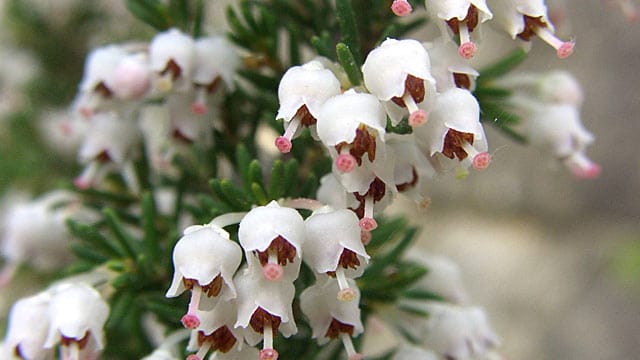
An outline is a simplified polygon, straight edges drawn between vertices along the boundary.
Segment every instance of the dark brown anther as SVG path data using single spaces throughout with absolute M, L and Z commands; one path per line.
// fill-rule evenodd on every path
M 102 150 L 94 159 L 97 161 L 101 163 L 107 163 L 111 161 L 112 160 L 110 155 L 109 154 L 106 150 Z
M 269 253 L 274 252 L 277 254 L 278 264 L 285 266 L 289 262 L 293 262 L 295 258 L 296 254 L 296 248 L 292 245 L 284 238 L 281 236 L 277 236 L 271 243 L 268 248 L 263 251 L 257 251 L 258 257 L 262 266 L 264 266 L 268 263 Z
M 164 75 L 170 72 L 172 80 L 174 80 L 181 76 L 181 69 L 179 65 L 172 59 L 167 63 L 165 69 L 160 72 L 160 75 Z
M 302 105 L 297 111 L 295 115 L 295 117 L 300 119 L 300 121 L 301 125 L 306 126 L 308 127 L 316 124 L 317 123 L 317 119 L 311 115 L 306 105 Z
M 356 159 L 358 166 L 362 166 L 362 158 L 366 153 L 368 158 L 372 163 L 375 159 L 376 145 L 376 138 L 375 134 L 370 133 L 366 125 L 362 124 L 356 130 L 356 135 L 349 149 L 349 153 Z M 345 141 L 335 146 L 337 152 L 340 154 L 344 146 L 349 146 Z
M 206 85 L 206 89 L 209 94 L 210 94 L 216 91 L 219 86 L 221 82 L 221 77 L 219 76 L 217 76 L 212 82 Z
M 467 74 L 459 73 L 453 73 L 454 80 L 456 87 L 465 89 L 470 90 L 471 86 L 471 79 Z
M 221 352 L 226 353 L 232 349 L 235 344 L 236 344 L 237 340 L 233 334 L 226 325 L 224 325 L 213 332 L 207 336 L 203 331 L 198 331 L 198 345 L 201 346 L 206 342 L 211 342 L 211 350 L 216 350 Z
M 217 275 L 209 284 L 203 286 L 199 284 L 198 280 L 192 279 L 183 278 L 183 284 L 186 290 L 192 290 L 195 285 L 198 285 L 202 287 L 203 293 L 209 297 L 213 297 L 218 296 L 221 290 L 222 286 L 222 279 L 221 275 Z
M 81 339 L 71 338 L 63 336 L 61 338 L 61 344 L 68 347 L 69 346 L 73 343 L 77 343 L 80 350 L 84 349 L 88 343 L 90 336 L 91 331 L 86 331 L 84 335 Z
M 19 344 L 15 346 L 14 351 L 14 355 L 19 358 L 25 360 L 29 360 L 24 356 L 22 354 L 20 348 L 20 344 Z
M 408 75 L 405 81 L 405 93 L 408 92 L 412 97 L 416 103 L 421 103 L 424 99 L 425 95 L 425 91 L 424 80 L 416 77 L 412 75 Z M 402 97 L 393 97 L 391 100 L 397 105 L 401 107 L 407 107 Z
M 462 146 L 465 142 L 472 145 L 474 140 L 474 135 L 470 133 L 466 133 L 457 131 L 452 129 L 449 129 L 445 138 L 443 150 L 442 151 L 443 155 L 453 160 L 456 156 L 459 160 L 464 160 L 468 155 Z
M 113 92 L 106 86 L 104 82 L 100 82 L 95 86 L 93 91 L 99 94 L 103 97 L 107 99 L 111 98 L 113 96 Z
M 479 16 L 478 9 L 474 5 L 470 5 L 466 16 L 463 20 L 459 20 L 459 19 L 455 17 L 451 19 L 446 21 L 446 22 L 455 35 L 459 35 L 459 23 L 465 23 L 467 27 L 469 32 L 472 32 L 478 24 L 479 20 Z
M 277 331 L 281 322 L 281 318 L 278 316 L 272 315 L 260 307 L 258 307 L 254 312 L 250 320 L 250 325 L 255 332 L 259 333 L 263 333 L 265 325 L 270 325 L 272 329 L 274 337 L 277 335 Z
M 341 333 L 346 333 L 352 336 L 354 330 L 354 326 L 343 323 L 333 318 L 326 332 L 325 336 L 329 338 L 334 339 L 339 337 Z
M 416 185 L 418 181 L 418 175 L 415 167 L 412 167 L 412 177 L 411 181 L 401 184 L 396 185 L 396 189 L 400 192 L 403 192 Z
M 350 250 L 345 248 L 342 252 L 339 260 L 338 265 L 346 269 L 350 268 L 355 269 L 361 264 L 359 260 L 356 253 Z M 334 278 L 336 277 L 336 271 L 330 271 L 326 273 L 327 275 Z
M 525 26 L 523 31 L 516 36 L 521 39 L 525 41 L 530 41 L 531 37 L 535 35 L 535 29 L 540 28 L 545 28 L 549 26 L 544 22 L 543 17 L 536 17 L 536 18 L 524 15 L 523 14 Z
M 364 210 L 366 199 L 370 194 L 373 198 L 374 203 L 380 201 L 384 196 L 386 192 L 386 186 L 384 182 L 380 178 L 376 177 L 369 186 L 369 190 L 364 194 L 354 193 L 354 195 L 359 202 L 359 206 L 356 208 L 350 208 L 361 220 L 364 216 Z
M 193 142 L 192 140 L 185 135 L 178 129 L 174 129 L 172 134 L 173 138 L 183 143 L 188 144 L 192 144 Z

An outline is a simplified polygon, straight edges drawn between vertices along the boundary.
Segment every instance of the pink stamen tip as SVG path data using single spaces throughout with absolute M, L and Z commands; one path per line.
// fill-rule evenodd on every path
M 291 141 L 287 138 L 283 136 L 280 136 L 276 138 L 275 143 L 276 146 L 281 153 L 288 153 L 291 151 L 292 145 Z
M 363 244 L 364 245 L 368 245 L 370 242 L 372 238 L 372 236 L 371 232 L 367 231 L 361 231 L 361 241 Z
M 585 168 L 577 168 L 573 170 L 573 173 L 576 177 L 584 179 L 591 179 L 595 178 L 599 176 L 601 172 L 601 168 L 600 165 L 594 163 L 592 164 L 591 164 Z
M 200 325 L 200 321 L 197 315 L 191 314 L 187 314 L 182 317 L 181 321 L 184 327 L 188 329 L 194 329 L 196 328 Z
M 462 44 L 461 44 L 458 49 L 458 54 L 462 57 L 466 59 L 468 59 L 472 58 L 475 54 L 477 49 L 476 45 L 472 42 L 466 42 Z
M 60 124 L 60 129 L 63 135 L 65 136 L 69 136 L 71 135 L 73 131 L 73 127 L 72 126 L 69 122 L 66 121 Z
M 73 185 L 79 189 L 84 190 L 90 188 L 91 184 L 90 182 L 80 177 L 79 177 L 75 179 L 74 179 L 73 183 L 75 184 Z
M 360 228 L 364 231 L 371 231 L 377 228 L 378 225 L 375 219 L 366 217 L 361 219 L 360 218 L 359 224 Z
M 491 162 L 491 155 L 487 152 L 481 152 L 474 156 L 472 163 L 474 169 L 479 170 L 483 170 L 487 168 L 490 164 Z
M 274 349 L 264 349 L 260 351 L 259 356 L 259 360 L 277 360 L 279 355 L 277 351 Z
M 84 117 L 87 118 L 91 118 L 93 115 L 93 110 L 87 107 L 82 107 L 79 109 L 79 113 Z
M 193 114 L 198 115 L 205 115 L 208 111 L 207 105 L 203 103 L 195 102 L 191 105 L 191 110 Z
M 201 358 L 194 354 L 192 354 L 187 356 L 186 360 L 201 360 Z
M 413 10 L 411 5 L 408 1 L 404 0 L 394 0 L 391 6 L 391 9 L 394 14 L 398 16 L 405 16 L 409 15 L 412 11 Z
M 357 353 L 350 356 L 348 360 L 360 360 L 364 359 L 364 356 L 361 354 Z
M 564 59 L 572 55 L 574 50 L 574 43 L 569 41 L 570 42 L 564 42 L 557 50 L 557 54 L 558 58 L 563 59 Z
M 422 125 L 427 121 L 428 114 L 424 110 L 420 109 L 410 114 L 410 116 L 408 120 L 410 126 L 414 127 Z
M 354 300 L 357 294 L 355 290 L 352 288 L 347 288 L 339 291 L 337 295 L 337 299 L 340 301 L 347 302 Z
M 267 263 L 267 264 L 263 266 L 262 271 L 263 274 L 266 279 L 272 281 L 277 281 L 281 279 L 283 277 L 284 271 L 282 266 L 278 264 L 271 263 Z
M 625 14 L 626 21 L 630 23 L 635 23 L 639 21 L 640 19 L 640 11 L 634 11 L 630 13 L 626 15 Z
M 355 157 L 350 154 L 340 154 L 337 158 L 335 163 L 338 170 L 345 173 L 351 172 L 356 166 L 357 164 Z

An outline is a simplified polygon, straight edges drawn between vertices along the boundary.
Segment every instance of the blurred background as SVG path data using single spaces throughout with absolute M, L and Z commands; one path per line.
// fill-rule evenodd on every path
M 540 71 L 556 69 L 571 70 L 583 86 L 586 100 L 582 109 L 582 122 L 597 138 L 588 151 L 589 157 L 603 166 L 601 177 L 591 180 L 576 180 L 567 170 L 534 149 L 513 143 L 488 126 L 487 133 L 495 162 L 483 173 L 473 173 L 467 179 L 455 181 L 441 179 L 429 184 L 427 191 L 432 200 L 430 208 L 418 213 L 411 202 L 402 200 L 389 212 L 407 214 L 423 228 L 419 246 L 432 253 L 447 255 L 459 264 L 475 304 L 484 306 L 503 341 L 503 353 L 510 359 L 634 359 L 640 351 L 640 152 L 640 122 L 637 117 L 640 111 L 640 23 L 627 23 L 618 8 L 608 1 L 559 0 L 549 2 L 561 38 L 576 38 L 576 53 L 567 60 L 556 60 L 553 51 L 537 40 L 521 69 Z M 87 49 L 107 43 L 135 39 L 148 40 L 154 31 L 138 23 L 127 12 L 122 1 L 42 0 L 0 0 L 0 190 L 3 200 L 22 192 L 35 194 L 69 181 L 71 174 L 78 174 L 71 143 L 54 139 L 65 109 L 74 97 Z M 209 32 L 225 31 L 224 6 L 234 1 L 218 0 L 211 7 L 213 23 L 208 24 Z M 0 296 L 0 313 L 3 318 L 10 303 L 6 296 L 16 297 L 37 283 L 25 282 L 24 287 Z M 491 38 L 488 33 L 479 55 L 490 57 L 495 48 L 486 44 Z M 429 40 L 429 31 L 417 33 L 418 39 Z

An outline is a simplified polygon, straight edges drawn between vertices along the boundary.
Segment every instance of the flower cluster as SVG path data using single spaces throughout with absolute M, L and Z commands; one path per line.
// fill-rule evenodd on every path
M 546 4 L 544 0 L 458 0 L 454 1 L 444 0 L 426 0 L 425 4 L 428 16 L 439 25 L 443 36 L 448 36 L 449 32 L 459 38 L 459 45 L 458 52 L 461 57 L 468 59 L 475 55 L 477 47 L 471 38 L 477 27 L 488 21 L 512 38 L 528 43 L 535 35 L 555 49 L 559 58 L 567 58 L 573 53 L 574 45 L 573 41 L 564 41 L 555 36 L 554 27 L 549 18 Z M 413 9 L 407 0 L 394 0 L 391 9 L 397 16 L 407 16 Z
M 193 331 L 188 349 L 197 352 L 189 356 L 190 360 L 203 359 L 210 350 L 223 354 L 231 353 L 230 358 L 247 346 L 254 347 L 262 341 L 259 359 L 278 359 L 278 354 L 273 345 L 274 336 L 279 333 L 286 337 L 296 334 L 297 330 L 292 307 L 295 294 L 294 282 L 298 277 L 302 261 L 316 273 L 316 284 L 305 289 L 300 296 L 300 306 L 310 323 L 318 343 L 324 345 L 329 339 L 340 338 L 343 342 L 351 360 L 360 356 L 355 350 L 350 338 L 363 332 L 359 307 L 359 291 L 353 280 L 361 275 L 369 258 L 362 243 L 358 219 L 351 210 L 338 210 L 310 201 L 292 200 L 289 205 L 314 210 L 306 220 L 293 208 L 274 201 L 265 206 L 257 206 L 247 213 L 229 213 L 216 218 L 206 225 L 188 227 L 174 248 L 173 259 L 175 270 L 173 281 L 167 293 L 170 298 L 191 289 L 191 299 L 187 313 L 182 319 L 183 326 Z M 223 228 L 239 222 L 238 245 Z
M 176 172 L 172 164 L 173 157 L 187 145 L 209 145 L 211 141 L 211 132 L 218 119 L 217 108 L 221 99 L 222 88 L 233 89 L 233 77 L 240 61 L 233 47 L 221 35 L 194 39 L 174 28 L 154 36 L 150 43 L 131 43 L 106 45 L 93 50 L 87 58 L 83 78 L 79 87 L 79 92 L 72 107 L 74 117 L 61 125 L 61 132 L 69 137 L 75 136 L 80 139 L 79 160 L 85 167 L 83 172 L 76 178 L 75 183 L 79 188 L 86 188 L 100 185 L 105 175 L 115 172 L 121 172 L 131 191 L 138 192 L 139 188 L 132 162 L 140 156 L 138 145 L 144 139 L 149 163 L 158 173 L 170 175 Z
M 109 313 L 109 307 L 98 291 L 93 287 L 85 283 L 68 281 L 53 286 L 49 289 L 38 294 L 18 300 L 11 309 L 6 336 L 4 342 L 4 353 L 0 353 L 2 359 L 15 359 L 44 360 L 52 358 L 56 346 L 60 346 L 60 352 L 63 360 L 97 359 L 104 346 L 104 339 L 103 328 Z

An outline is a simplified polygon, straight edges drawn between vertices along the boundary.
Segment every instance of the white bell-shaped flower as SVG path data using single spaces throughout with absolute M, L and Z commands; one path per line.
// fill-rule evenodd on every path
M 479 105 L 475 97 L 467 90 L 456 88 L 452 88 L 438 95 L 437 101 L 432 114 L 431 121 L 425 126 L 418 129 L 415 133 L 416 139 L 424 152 L 429 155 L 441 154 L 450 159 L 457 159 L 471 165 L 478 170 L 485 169 L 490 163 L 491 157 L 487 150 L 486 137 L 480 119 L 480 112 Z
M 238 290 L 238 314 L 235 326 L 245 328 L 245 339 L 249 345 L 254 346 L 263 339 L 263 348 L 260 352 L 260 360 L 276 360 L 279 354 L 273 347 L 273 337 L 279 332 L 288 337 L 298 332 L 292 310 L 292 304 L 295 294 L 295 288 L 292 282 L 286 279 L 279 281 L 268 281 L 257 266 L 250 266 L 240 272 L 234 279 Z
M 456 46 L 452 41 L 443 38 L 430 43 L 426 43 L 425 46 L 432 61 L 431 71 L 436 81 L 436 87 L 439 92 L 443 92 L 452 87 L 457 87 L 472 90 L 475 88 L 475 80 L 480 74 L 457 54 Z
M 240 59 L 236 51 L 226 39 L 222 36 L 211 36 L 196 40 L 195 45 L 195 66 L 192 80 L 195 87 L 195 99 L 192 104 L 191 111 L 196 114 L 202 115 L 208 113 L 207 100 L 208 95 L 216 91 L 222 80 L 228 89 L 234 89 L 234 76 L 240 64 Z
M 140 139 L 140 133 L 135 123 L 123 119 L 114 112 L 97 113 L 91 120 L 91 124 L 85 135 L 79 154 L 79 161 L 86 165 L 82 173 L 73 182 L 79 188 L 88 188 L 101 181 L 108 171 L 112 169 L 122 169 L 128 184 L 135 192 L 138 188 L 130 159 L 134 156 L 137 144 Z
M 339 81 L 331 70 L 325 68 L 320 61 L 313 60 L 303 65 L 289 68 L 282 78 L 279 85 L 278 94 L 280 105 L 276 118 L 284 120 L 285 134 L 278 137 L 275 142 L 276 146 L 283 154 L 291 151 L 291 140 L 300 134 L 305 125 L 314 131 L 322 106 L 326 100 L 341 93 L 341 87 Z
M 109 313 L 109 307 L 107 303 L 95 289 L 85 284 L 76 283 L 60 285 L 56 288 L 52 296 L 49 309 L 50 327 L 45 347 L 50 348 L 61 342 L 64 359 L 79 360 L 81 351 L 101 350 L 103 346 L 103 328 Z
M 76 206 L 76 197 L 71 193 L 64 191 L 54 191 L 34 200 L 20 200 L 10 205 L 4 214 L 0 226 L 3 231 L 0 251 L 6 263 L 0 273 L 0 289 L 11 281 L 18 264 L 27 263 L 40 270 L 51 270 L 66 265 L 72 258 L 68 248 L 71 238 L 65 223 L 65 219 L 74 215 L 73 210 Z
M 337 294 L 338 298 L 345 300 L 354 300 L 354 290 L 348 286 L 347 278 L 355 278 L 361 276 L 370 257 L 366 252 L 361 239 L 361 231 L 358 218 L 353 211 L 345 209 L 334 210 L 326 205 L 312 214 L 305 222 L 307 238 L 303 246 L 305 262 L 319 274 L 328 273 L 336 278 L 340 290 Z
M 188 35 L 174 28 L 155 35 L 149 46 L 150 68 L 158 77 L 155 84 L 156 88 L 162 92 L 167 92 L 174 88 L 179 91 L 185 91 L 190 89 L 192 76 L 195 64 L 196 53 L 194 40 Z
M 18 300 L 12 307 L 9 314 L 8 325 L 5 340 L 5 345 L 10 352 L 22 359 L 37 360 L 43 360 L 50 359 L 52 354 L 51 349 L 43 348 L 48 335 L 49 329 L 49 305 L 51 298 L 50 294 L 45 292 L 32 296 Z M 14 357 L 0 357 L 3 359 L 9 359 Z
M 343 94 L 335 96 L 326 101 L 322 107 L 317 126 L 318 135 L 323 144 L 328 147 L 334 158 L 334 162 L 338 171 L 345 173 L 352 171 L 361 164 L 365 156 L 371 161 L 384 157 L 384 139 L 386 123 L 386 116 L 380 103 L 375 96 L 363 93 L 357 93 L 352 89 Z
M 568 57 L 573 53 L 574 45 L 573 41 L 563 41 L 554 35 L 554 28 L 548 17 L 547 10 L 544 0 L 488 0 L 489 6 L 493 9 L 494 17 L 494 23 L 496 23 L 514 39 L 518 38 L 525 41 L 530 41 L 533 36 L 536 35 L 556 50 L 558 58 L 564 58 Z
M 428 113 L 435 102 L 435 80 L 432 76 L 429 55 L 420 42 L 411 39 L 405 40 L 387 39 L 381 45 L 370 52 L 367 57 L 362 68 L 365 84 L 368 90 L 380 100 L 384 102 L 385 109 L 391 120 L 393 125 L 397 125 L 408 110 L 409 116 L 409 124 L 414 127 L 427 122 Z
M 309 320 L 312 330 L 312 337 L 316 339 L 321 346 L 332 339 L 340 338 L 345 346 L 348 358 L 352 360 L 361 359 L 362 355 L 356 352 L 351 339 L 364 331 L 359 307 L 360 293 L 354 281 L 349 278 L 348 285 L 354 290 L 353 301 L 340 301 L 334 295 L 338 290 L 337 283 L 328 277 L 320 277 L 315 284 L 305 289 L 300 296 L 300 306 L 303 313 Z
M 393 183 L 397 191 L 414 201 L 421 209 L 425 209 L 429 205 L 429 200 L 422 194 L 422 185 L 425 179 L 432 178 L 435 174 L 435 170 L 417 146 L 413 135 L 406 135 L 390 134 L 387 139 L 387 156 L 393 169 Z
M 438 356 L 433 352 L 423 348 L 407 344 L 402 344 L 399 348 L 395 353 L 392 360 L 439 360 Z
M 79 98 L 75 104 L 76 109 L 85 117 L 91 117 L 96 110 L 103 106 L 105 102 L 111 100 L 113 96 L 112 84 L 109 84 L 119 64 L 128 55 L 123 47 L 119 45 L 107 45 L 107 46 L 96 48 L 86 57 L 84 68 L 84 74 L 79 87 L 80 93 Z
M 336 174 L 332 172 L 323 176 L 320 180 L 320 185 L 318 188 L 316 195 L 316 199 L 322 203 L 330 206 L 336 209 L 344 209 L 352 206 L 356 206 L 357 201 L 342 185 Z
M 474 56 L 476 51 L 476 45 L 470 40 L 470 33 L 474 31 L 477 26 L 485 21 L 490 20 L 493 16 L 485 1 L 487 0 L 426 0 L 427 13 L 434 19 L 439 19 L 438 24 L 443 31 L 443 38 L 445 35 L 444 24 L 446 23 L 453 33 L 459 37 L 460 43 L 458 50 L 458 54 L 463 58 L 468 59 Z
M 475 307 L 462 307 L 436 303 L 427 305 L 426 310 L 430 313 L 423 336 L 423 344 L 446 358 L 456 360 L 470 360 L 483 357 L 499 344 L 499 339 L 488 323 L 485 312 L 481 308 Z
M 589 159 L 585 154 L 586 147 L 594 141 L 594 137 L 581 123 L 579 111 L 574 105 L 541 105 L 526 119 L 526 133 L 529 137 L 531 144 L 547 152 L 564 163 L 567 168 L 576 176 L 582 178 L 592 178 L 598 176 L 600 172 L 600 166 Z
M 169 112 L 171 136 L 177 141 L 187 144 L 194 144 L 210 145 L 212 142 L 212 134 L 213 124 L 212 120 L 216 115 L 213 108 L 207 110 L 211 112 L 205 116 L 204 113 L 198 113 L 190 110 L 193 104 L 193 94 L 189 92 L 183 93 L 174 93 L 167 97 L 166 104 Z
M 248 260 L 259 264 L 262 269 L 265 278 L 274 281 L 280 280 L 284 275 L 291 280 L 297 279 L 303 250 L 302 246 L 305 240 L 305 232 L 304 221 L 298 212 L 292 208 L 281 207 L 277 202 L 273 201 L 267 205 L 257 207 L 248 212 L 239 224 L 238 237 Z
M 171 286 L 167 292 L 166 297 L 176 297 L 187 289 L 191 289 L 191 299 L 187 313 L 182 319 L 183 325 L 188 328 L 195 328 L 201 323 L 196 311 L 201 307 L 200 303 L 202 299 L 210 299 L 207 304 L 209 308 L 220 298 L 225 301 L 236 297 L 236 290 L 232 277 L 242 261 L 242 252 L 239 246 L 229 239 L 229 234 L 221 228 L 211 225 L 195 225 L 185 229 L 183 237 L 176 243 L 173 253 L 173 261 L 175 270 Z
M 242 347 L 242 343 L 244 338 L 243 330 L 235 327 L 238 312 L 235 300 L 219 301 L 216 306 L 210 310 L 198 312 L 201 322 L 195 331 L 192 332 L 189 344 L 187 348 L 190 351 L 197 351 L 196 354 L 189 355 L 188 360 L 204 360 L 208 352 L 228 353 L 234 349 Z

